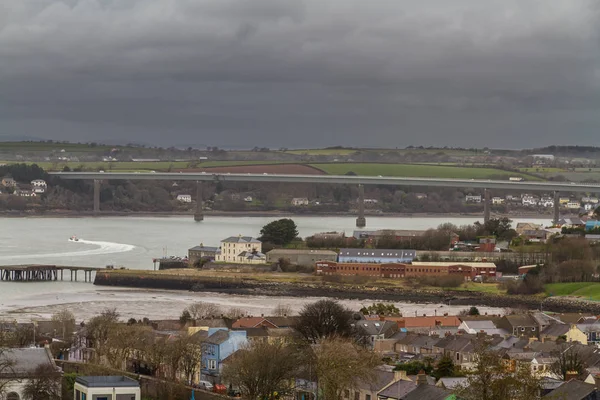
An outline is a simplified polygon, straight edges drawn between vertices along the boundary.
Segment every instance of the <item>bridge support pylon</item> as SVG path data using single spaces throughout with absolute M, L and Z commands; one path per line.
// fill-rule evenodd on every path
M 101 180 L 96 179 L 94 180 L 93 193 L 93 211 L 95 215 L 98 215 L 100 211 L 100 194 Z
M 554 191 L 554 211 L 553 224 L 556 225 L 559 223 L 560 217 L 560 195 L 558 191 Z
M 202 182 L 200 181 L 196 181 L 196 209 L 194 215 L 194 220 L 197 222 L 203 221 L 204 217 L 203 210 L 203 193 Z
M 484 196 L 483 200 L 484 204 L 484 224 L 490 221 L 490 193 L 489 189 L 484 189 Z
M 364 207 L 364 186 L 361 184 L 359 184 L 358 189 L 359 189 L 358 206 L 358 216 L 356 220 L 356 227 L 360 228 L 364 228 L 366 225 L 366 221 Z

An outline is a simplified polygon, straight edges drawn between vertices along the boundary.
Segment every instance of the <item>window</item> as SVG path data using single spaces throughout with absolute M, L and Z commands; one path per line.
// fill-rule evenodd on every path
M 348 390 L 344 390 L 344 398 L 349 398 L 350 396 L 350 391 Z
M 208 361 L 208 369 L 212 370 L 216 370 L 217 368 L 216 364 L 216 360 L 212 359 Z
M 533 327 L 532 326 L 531 331 L 535 331 L 536 329 L 537 328 Z
M 8 394 L 6 398 L 8 400 L 20 400 L 20 396 L 16 393 L 14 392 L 12 392 Z
M 521 327 L 521 331 L 525 331 L 525 328 L 523 327 Z
M 354 394 L 354 400 L 360 400 L 360 392 L 356 391 Z
M 366 394 L 365 396 L 365 400 L 371 400 L 371 395 L 370 394 Z

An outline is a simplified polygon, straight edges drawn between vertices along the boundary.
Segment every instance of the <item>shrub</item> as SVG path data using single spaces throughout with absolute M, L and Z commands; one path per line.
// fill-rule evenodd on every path
M 419 284 L 424 286 L 445 287 L 451 287 L 453 288 L 461 286 L 464 281 L 463 277 L 459 275 L 444 275 L 442 276 L 425 276 L 417 277 L 416 279 Z

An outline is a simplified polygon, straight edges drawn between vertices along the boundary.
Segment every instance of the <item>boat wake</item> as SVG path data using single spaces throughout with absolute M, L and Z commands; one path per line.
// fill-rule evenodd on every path
M 70 241 L 71 244 L 75 245 L 80 244 L 91 245 L 95 248 L 89 248 L 77 251 L 53 253 L 37 254 L 16 255 L 0 256 L 0 260 L 10 260 L 27 259 L 48 258 L 75 257 L 121 253 L 128 252 L 134 250 L 137 246 L 126 244 L 101 241 L 95 241 L 80 239 L 77 241 Z

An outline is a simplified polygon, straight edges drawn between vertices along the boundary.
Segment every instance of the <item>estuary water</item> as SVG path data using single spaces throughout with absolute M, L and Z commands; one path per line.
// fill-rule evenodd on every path
M 18 218 L 0 218 L 0 265 L 33 264 L 47 264 L 103 267 L 109 264 L 135 269 L 153 269 L 152 259 L 164 256 L 186 256 L 188 248 L 202 243 L 208 246 L 218 246 L 221 239 L 239 234 L 257 236 L 262 226 L 278 217 L 237 217 L 208 216 L 205 221 L 196 224 L 191 217 L 184 217 Z M 68 307 L 81 319 L 88 318 L 108 307 L 116 307 L 124 317 L 172 318 L 178 316 L 185 307 L 195 301 L 209 301 L 225 307 L 240 307 L 256 314 L 267 313 L 278 303 L 288 304 L 294 309 L 300 309 L 304 303 L 316 299 L 283 298 L 265 298 L 258 296 L 241 296 L 163 291 L 104 288 L 81 282 L 0 282 L 0 318 L 26 320 L 32 317 L 45 318 L 61 307 Z M 477 219 L 472 217 L 451 218 L 437 217 L 367 217 L 367 229 L 431 229 L 446 221 L 459 225 L 472 223 Z M 355 228 L 355 217 L 294 216 L 301 237 L 324 231 L 342 231 L 350 236 Z M 416 311 L 433 313 L 440 305 L 422 305 L 397 303 L 409 313 Z M 549 219 L 528 218 L 514 220 L 550 224 Z M 359 301 L 345 301 L 350 308 L 361 308 Z M 75 235 L 80 241 L 68 240 Z M 502 312 L 491 308 L 489 312 Z

